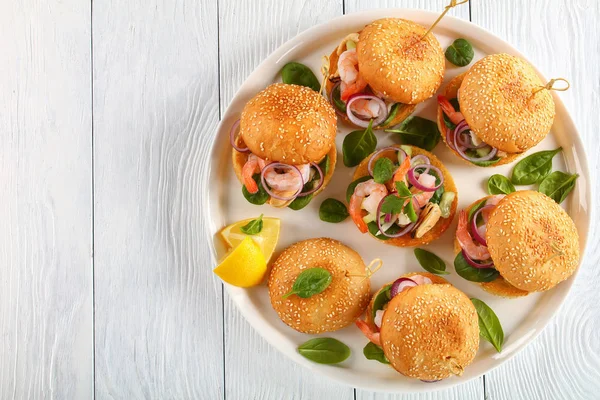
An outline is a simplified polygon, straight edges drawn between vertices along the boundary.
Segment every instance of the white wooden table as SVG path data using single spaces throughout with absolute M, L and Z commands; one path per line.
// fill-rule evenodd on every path
M 201 233 L 200 219 L 203 166 L 220 115 L 245 77 L 273 50 L 303 30 L 339 15 L 375 7 L 410 7 L 441 11 L 447 0 L 105 0 L 0 0 L 0 301 L 0 399 L 50 398 L 63 399 L 311 399 L 600 399 L 599 231 L 594 227 L 588 253 L 571 295 L 549 327 L 517 357 L 485 376 L 451 390 L 415 396 L 394 396 L 355 390 L 315 375 L 285 358 L 265 342 L 246 323 L 211 272 L 207 240 Z M 451 13 L 485 27 L 519 48 L 548 76 L 569 77 L 573 89 L 561 95 L 574 116 L 587 147 L 593 178 L 598 179 L 600 108 L 600 6 L 597 0 L 472 0 Z

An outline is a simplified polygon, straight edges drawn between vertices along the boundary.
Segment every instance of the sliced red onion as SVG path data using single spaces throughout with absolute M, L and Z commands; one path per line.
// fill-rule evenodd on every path
M 456 150 L 456 146 L 454 142 L 453 135 L 454 130 L 450 129 L 451 128 L 446 128 L 446 141 L 448 145 L 451 149 Z
M 497 155 L 498 149 L 493 147 L 486 144 L 476 148 L 482 148 L 488 146 L 492 149 L 486 156 L 478 158 L 468 156 L 465 152 L 466 148 L 460 145 L 458 141 L 458 134 L 466 130 L 471 130 L 465 120 L 462 120 L 456 127 L 454 131 L 447 129 L 446 133 L 447 141 L 450 147 L 458 152 L 461 157 L 471 162 L 478 162 L 490 160 Z
M 478 149 L 487 146 L 487 144 L 483 142 L 479 145 L 475 145 L 473 144 L 469 133 L 464 132 L 471 132 L 469 125 L 465 122 L 467 121 L 463 119 L 455 128 L 454 132 L 456 139 L 456 143 L 466 148 L 474 149 Z M 468 134 L 470 138 L 465 138 Z
M 368 171 L 371 176 L 373 176 L 373 167 L 378 155 L 385 151 L 396 151 L 398 154 L 398 160 L 399 164 L 403 164 L 402 163 L 407 156 L 407 153 L 402 149 L 397 147 L 389 146 L 376 151 L 370 158 L 368 164 Z
M 360 99 L 372 100 L 378 103 L 380 110 L 380 115 L 373 120 L 373 126 L 377 126 L 382 123 L 386 119 L 388 114 L 386 105 L 384 101 L 376 96 L 372 95 L 361 94 L 357 94 L 350 97 L 346 104 L 346 112 L 347 116 L 352 123 L 360 127 L 366 128 L 369 126 L 370 120 L 366 120 L 359 117 L 352 112 L 351 107 L 354 102 Z
M 385 213 L 384 219 L 384 223 L 388 223 L 390 222 L 392 218 L 392 214 L 388 213 L 386 215 Z
M 235 135 L 240 124 L 240 119 L 238 119 L 233 125 L 230 130 L 230 143 L 235 150 L 242 153 L 246 153 L 249 152 L 249 148 L 245 147 L 244 149 L 236 144 L 236 139 Z
M 492 260 L 489 261 L 484 263 L 479 263 L 468 256 L 467 252 L 463 249 L 461 249 L 462 254 L 468 264 L 475 268 L 483 269 L 490 268 L 494 268 L 494 264 Z
M 496 206 L 490 205 L 486 205 L 480 209 L 473 215 L 471 223 L 471 233 L 474 239 L 482 245 L 487 246 L 487 241 L 486 243 L 485 234 L 486 224 L 485 222 L 482 227 L 483 229 L 483 233 L 479 228 L 476 223 L 478 216 L 485 210 L 492 209 Z
M 408 278 L 399 278 L 393 283 L 391 287 L 390 294 L 391 298 L 395 297 L 398 294 L 405 290 L 405 289 L 417 286 L 419 285 L 414 281 Z
M 444 182 L 444 177 L 442 171 L 438 168 L 434 166 L 430 165 L 424 167 L 427 168 L 427 171 L 433 170 L 438 176 L 440 180 L 440 183 L 432 188 L 422 185 L 418 180 L 417 174 L 421 175 L 414 170 L 423 166 L 419 165 L 412 168 L 408 171 L 407 176 L 409 182 L 415 187 L 419 190 L 426 192 L 434 192 L 442 186 Z
M 336 103 L 333 98 L 333 95 L 336 89 L 341 85 L 341 81 L 338 81 L 332 88 L 332 89 L 329 95 L 329 101 L 332 106 L 338 115 L 342 117 L 346 117 L 346 113 L 340 110 L 336 105 Z
M 301 192 L 304 185 L 304 180 L 301 172 L 296 166 L 280 163 L 274 162 L 276 163 L 271 163 L 264 167 L 261 172 L 261 180 L 263 187 L 268 194 L 272 197 L 276 199 L 284 201 L 288 201 L 293 199 L 297 197 Z M 275 168 L 284 169 L 292 169 L 299 175 L 300 179 L 300 184 L 297 190 L 293 195 L 289 196 L 282 196 L 278 194 L 271 190 L 267 184 L 265 177 L 266 172 L 270 170 Z
M 319 165 L 313 162 L 310 165 L 316 169 L 320 176 L 318 184 L 309 191 L 298 194 L 297 197 L 303 197 L 311 194 L 315 192 L 320 189 L 324 182 L 324 175 L 322 170 L 319 166 Z
M 388 237 L 393 238 L 402 236 L 406 234 L 412 230 L 416 224 L 416 222 L 414 222 L 406 226 L 404 229 L 397 233 L 393 234 L 388 234 L 382 229 L 381 218 L 377 217 L 376 220 L 379 231 L 385 236 Z M 386 198 L 390 196 L 394 196 L 396 194 L 390 194 L 386 196 L 380 201 L 380 202 L 377 208 L 377 216 L 381 216 L 381 209 L 382 205 Z
M 427 156 L 420 154 L 422 155 L 417 155 L 411 158 L 411 166 L 414 166 L 428 164 L 428 165 L 431 164 L 430 160 Z

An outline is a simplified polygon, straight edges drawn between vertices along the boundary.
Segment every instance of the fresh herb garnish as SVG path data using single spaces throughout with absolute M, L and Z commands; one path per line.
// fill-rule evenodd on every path
M 299 85 L 308 87 L 318 92 L 321 86 L 319 81 L 314 74 L 310 68 L 300 63 L 294 62 L 290 62 L 283 66 L 281 71 L 282 79 L 283 83 Z
M 408 188 L 405 183 L 401 181 L 397 181 L 395 184 L 397 191 L 397 197 L 401 200 L 400 205 L 400 211 L 396 212 L 389 211 L 393 214 L 398 214 L 401 212 L 407 215 L 412 222 L 417 222 L 417 216 L 413 204 L 412 200 L 413 194 Z M 386 212 L 383 207 L 387 198 L 382 205 L 382 212 Z M 392 198 L 396 196 L 388 196 L 388 198 Z M 398 208 L 397 204 L 394 210 L 397 210 Z
M 516 164 L 512 172 L 511 180 L 514 185 L 525 185 L 534 184 L 540 181 L 549 174 L 552 168 L 552 158 L 563 149 L 559 147 L 559 149 L 536 152 L 526 157 Z
M 402 144 L 408 144 L 422 148 L 426 150 L 431 151 L 438 143 L 441 137 L 436 123 L 430 120 L 416 116 L 410 116 L 394 129 L 387 129 L 384 131 L 399 134 Z
M 541 182 L 539 186 L 539 192 L 543 193 L 554 200 L 559 204 L 563 202 L 574 188 L 576 183 L 576 181 L 579 176 L 578 174 L 570 174 L 559 171 L 554 171 L 545 177 Z
M 298 351 L 301 355 L 310 360 L 322 364 L 334 364 L 342 362 L 348 358 L 351 354 L 350 348 L 339 340 L 332 338 L 316 338 L 309 340 L 298 347 Z
M 479 202 L 472 206 L 468 213 L 468 222 L 471 223 L 472 219 L 474 214 L 486 205 L 487 201 L 487 199 L 483 199 L 479 201 Z
M 509 179 L 504 176 L 499 174 L 495 174 L 490 177 L 487 182 L 487 190 L 490 195 L 505 194 L 509 194 L 515 191 L 515 187 L 510 181 Z
M 363 353 L 366 358 L 370 360 L 375 360 L 383 364 L 388 364 L 390 363 L 384 353 L 382 348 L 376 345 L 372 342 L 370 342 L 363 348 Z
M 365 158 L 375 150 L 377 143 L 377 139 L 373 132 L 372 127 L 373 120 L 371 120 L 368 126 L 365 130 L 359 130 L 351 132 L 344 138 L 342 147 L 343 153 L 343 161 L 345 166 L 350 167 L 356 166 Z
M 350 183 L 346 191 L 346 199 L 348 203 L 350 202 L 351 198 L 351 197 L 354 193 L 355 189 L 358 184 L 369 180 L 372 179 L 371 176 L 367 175 L 362 177 L 361 177 Z
M 380 240 L 388 240 L 391 238 L 387 236 L 386 236 L 382 234 L 377 234 L 379 231 L 378 225 L 377 225 L 376 221 L 372 221 L 367 224 L 367 226 L 370 234 Z M 392 235 L 398 233 L 402 228 L 395 224 L 393 224 L 384 232 L 387 234 Z
M 429 202 L 436 204 L 439 204 L 444 193 L 445 193 L 445 189 L 443 185 L 441 185 L 434 193 Z M 441 180 L 438 176 L 436 172 L 432 170 L 431 169 L 428 173 L 436 178 L 435 184 L 436 186 L 440 184 Z
M 456 128 L 456 124 L 455 124 L 451 121 L 450 120 L 446 114 L 442 112 L 444 122 L 446 126 L 447 127 L 453 130 Z M 457 98 L 451 98 L 453 99 L 449 99 L 449 101 L 457 112 L 460 111 L 460 105 Z
M 391 299 L 391 288 L 392 284 L 388 284 L 381 289 L 375 298 L 373 302 L 372 311 L 372 318 L 375 318 L 376 314 L 376 311 L 381 310 Z
M 252 194 L 246 189 L 245 185 L 242 185 L 242 193 L 246 200 L 252 204 L 256 205 L 260 205 L 264 204 L 268 200 L 270 196 L 264 189 L 261 182 L 260 174 L 254 174 L 252 178 L 257 184 L 258 188 L 258 192 Z
M 337 223 L 341 222 L 346 219 L 349 215 L 348 211 L 345 204 L 338 200 L 332 198 L 328 198 L 323 201 L 320 206 L 319 211 L 319 216 L 322 221 L 333 223 Z
M 306 269 L 299 274 L 294 283 L 291 291 L 281 297 L 286 298 L 294 294 L 302 298 L 308 298 L 324 291 L 330 284 L 332 280 L 331 272 L 323 268 L 316 267 L 312 268 Z
M 478 320 L 481 337 L 492 344 L 499 353 L 501 351 L 504 340 L 504 333 L 500 321 L 492 309 L 482 301 L 472 297 L 471 300 L 474 305 L 478 315 Z
M 466 261 L 461 252 L 459 252 L 456 257 L 454 261 L 454 266 L 457 274 L 463 278 L 470 281 L 475 282 L 490 282 L 494 280 L 499 277 L 499 272 L 494 268 L 476 268 L 472 266 Z
M 263 214 L 261 214 L 258 218 L 251 221 L 247 224 L 241 227 L 240 230 L 244 233 L 248 235 L 253 235 L 257 234 L 261 232 L 263 228 Z
M 471 44 L 466 40 L 462 38 L 457 39 L 446 49 L 445 56 L 448 61 L 457 66 L 462 67 L 467 66 L 473 59 L 474 55 L 474 51 Z
M 425 270 L 434 274 L 441 275 L 446 275 L 450 273 L 446 271 L 446 265 L 444 261 L 439 257 L 433 253 L 419 248 L 415 248 L 414 253 L 419 263 Z
M 391 159 L 384 157 L 380 157 L 382 158 L 377 159 L 373 168 L 373 176 L 374 180 L 378 183 L 383 184 L 392 179 L 393 174 L 394 170 L 394 164 Z

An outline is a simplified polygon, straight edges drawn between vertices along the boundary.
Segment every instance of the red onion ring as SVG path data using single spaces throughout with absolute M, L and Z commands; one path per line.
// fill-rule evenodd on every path
M 390 290 L 390 294 L 391 298 L 395 297 L 398 294 L 405 290 L 405 289 L 417 286 L 419 285 L 414 281 L 408 278 L 400 278 L 393 282 Z
M 394 238 L 402 236 L 409 232 L 413 229 L 417 222 L 414 222 L 406 226 L 404 229 L 397 233 L 393 234 L 387 234 L 382 228 L 380 214 L 381 216 L 381 209 L 382 205 L 386 198 L 390 196 L 394 196 L 396 194 L 389 194 L 382 199 L 377 207 L 376 218 L 377 225 L 379 230 L 383 235 L 387 237 Z
M 249 148 L 245 147 L 246 148 L 239 147 L 236 143 L 236 139 L 235 134 L 240 124 L 240 119 L 238 119 L 233 125 L 231 129 L 230 130 L 230 143 L 235 150 L 242 153 L 246 153 L 250 151 Z
M 446 140 L 449 146 L 454 150 L 458 152 L 461 157 L 468 161 L 473 162 L 478 162 L 491 160 L 497 154 L 498 150 L 497 148 L 490 146 L 492 150 L 485 156 L 480 158 L 470 157 L 465 153 L 465 149 L 461 148 L 458 143 L 457 134 L 469 128 L 465 120 L 462 120 L 456 127 L 454 130 L 448 129 L 446 131 Z M 489 145 L 485 144 L 485 146 L 478 147 L 481 148 Z
M 449 128 L 446 128 L 446 141 L 448 145 L 451 149 L 456 150 L 456 146 L 453 141 L 453 132 L 455 131 Z
M 420 166 L 425 164 L 429 165 L 431 164 L 430 160 L 427 156 L 420 154 L 421 155 L 417 155 L 411 158 L 411 166 L 415 166 L 418 165 Z M 423 161 L 417 164 L 417 160 L 418 161 L 421 160 Z
M 478 242 L 483 245 L 487 247 L 487 243 L 485 238 L 485 234 L 486 222 L 481 226 L 484 228 L 483 233 L 480 231 L 476 224 L 477 218 L 484 210 L 488 209 L 492 209 L 496 206 L 490 205 L 486 205 L 480 209 L 473 215 L 471 223 L 471 233 L 473 238 Z
M 473 145 L 470 135 L 468 139 L 463 138 L 463 132 L 471 131 L 469 126 L 464 119 L 456 126 L 455 131 L 454 129 L 457 144 L 459 144 L 464 147 L 472 149 L 484 148 L 487 144 L 483 142 L 479 145 Z
M 407 175 L 408 181 L 415 187 L 420 190 L 426 192 L 434 192 L 442 186 L 444 182 L 444 177 L 442 171 L 438 168 L 432 165 L 428 165 L 424 166 L 418 165 L 408 170 Z M 427 169 L 427 173 L 431 170 L 435 171 L 438 176 L 440 180 L 440 183 L 432 188 L 427 187 L 423 185 L 418 181 L 418 177 L 416 174 L 415 169 L 422 167 Z M 418 173 L 419 175 L 423 173 Z
M 299 169 L 295 166 L 281 163 L 270 163 L 263 168 L 261 172 L 261 180 L 264 190 L 272 197 L 279 200 L 286 201 L 291 200 L 297 197 L 300 193 L 304 185 L 304 180 L 302 174 Z M 287 197 L 279 195 L 270 189 L 266 182 L 265 175 L 267 171 L 274 168 L 291 169 L 296 171 L 300 178 L 300 184 L 298 190 L 292 195 Z
M 392 215 L 393 214 L 388 213 L 386 215 L 385 213 L 384 221 L 385 223 L 389 223 L 391 221 Z
M 297 197 L 303 197 L 311 194 L 315 192 L 320 189 L 324 182 L 324 176 L 323 172 L 319 166 L 319 165 L 313 162 L 312 161 L 311 166 L 315 167 L 320 176 L 319 181 L 316 187 L 315 187 L 309 191 L 298 194 Z
M 387 107 L 384 101 L 376 96 L 372 95 L 361 94 L 357 94 L 350 97 L 346 104 L 346 113 L 349 120 L 354 124 L 359 127 L 366 128 L 369 126 L 370 120 L 365 120 L 359 117 L 352 112 L 351 107 L 354 102 L 361 99 L 374 100 L 379 106 L 381 111 L 379 116 L 373 120 L 373 126 L 377 126 L 382 123 L 386 119 L 388 114 Z
M 469 257 L 467 253 L 464 249 L 461 249 L 462 254 L 468 264 L 475 268 L 482 269 L 490 268 L 494 268 L 494 264 L 492 260 L 486 263 L 479 263 Z
M 408 155 L 407 154 L 403 149 L 391 146 L 389 146 L 376 151 L 370 158 L 368 164 L 368 171 L 371 176 L 373 176 L 373 172 L 374 162 L 375 162 L 378 155 L 385 151 L 396 151 L 398 154 L 398 161 L 400 165 Z
M 341 85 L 341 81 L 338 81 L 332 88 L 332 89 L 329 95 L 329 101 L 332 106 L 338 115 L 342 117 L 346 117 L 346 113 L 342 111 L 337 107 L 335 102 L 333 98 L 333 95 L 336 89 Z

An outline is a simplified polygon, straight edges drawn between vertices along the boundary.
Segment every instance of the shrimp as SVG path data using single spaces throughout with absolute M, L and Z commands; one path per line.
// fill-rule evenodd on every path
M 410 191 L 414 194 L 414 198 L 418 203 L 419 207 L 422 207 L 429 202 L 429 200 L 434 196 L 435 191 L 421 191 L 413 186 Z M 431 188 L 435 187 L 436 178 L 430 174 L 424 173 L 417 179 L 419 183 L 426 187 Z
M 409 279 L 410 279 L 419 285 L 431 284 L 433 283 L 431 279 L 427 277 L 420 275 L 414 275 L 409 277 Z
M 310 172 L 310 164 L 296 165 L 302 176 L 302 178 L 298 175 L 297 171 L 291 168 L 282 173 L 278 172 L 276 167 L 265 172 L 265 180 L 271 189 L 278 192 L 296 192 L 301 185 L 309 180 Z
M 485 205 L 488 206 L 495 206 L 506 196 L 501 194 L 502 195 L 496 195 L 490 196 L 487 200 Z M 489 218 L 489 214 L 495 209 L 490 207 L 485 209 L 486 210 L 482 210 L 482 215 L 486 223 Z
M 355 189 L 350 201 L 349 212 L 353 221 L 362 233 L 366 233 L 369 229 L 363 219 L 361 210 L 364 208 L 371 214 L 375 214 L 377 210 L 377 207 L 381 201 L 388 193 L 386 186 L 378 183 L 377 183 L 372 179 L 358 184 Z
M 358 65 L 358 57 L 355 49 L 345 50 L 339 57 L 338 62 L 338 71 L 342 82 L 341 85 L 341 92 L 340 97 L 343 101 L 347 101 L 350 96 L 365 89 L 367 83 L 361 76 L 357 67 Z
M 380 333 L 372 330 L 370 326 L 364 321 L 361 319 L 357 319 L 355 322 L 356 325 L 367 338 L 372 342 L 380 347 L 381 347 L 381 344 Z
M 438 102 L 444 113 L 451 121 L 452 123 L 457 124 L 461 122 L 461 121 L 465 119 L 462 113 L 456 111 L 452 105 L 444 95 L 438 95 Z
M 254 194 L 258 192 L 258 187 L 256 182 L 254 181 L 253 176 L 256 173 L 260 172 L 264 166 L 265 162 L 254 154 L 250 154 L 247 160 L 242 169 L 242 177 L 243 183 L 249 193 Z
M 381 111 L 379 104 L 373 100 L 363 99 L 358 99 L 351 104 L 351 109 L 354 113 L 358 114 L 362 117 L 367 118 L 375 118 L 380 115 Z
M 470 258 L 474 260 L 486 260 L 490 258 L 490 254 L 486 246 L 479 245 L 474 242 L 470 234 L 469 235 L 467 213 L 463 209 L 459 214 L 459 220 L 457 229 L 456 236 L 461 248 L 465 251 Z
M 393 177 L 393 181 L 396 182 L 405 182 L 405 178 L 408 171 L 411 167 L 410 157 L 407 156 L 400 165 L 398 169 L 395 173 Z

